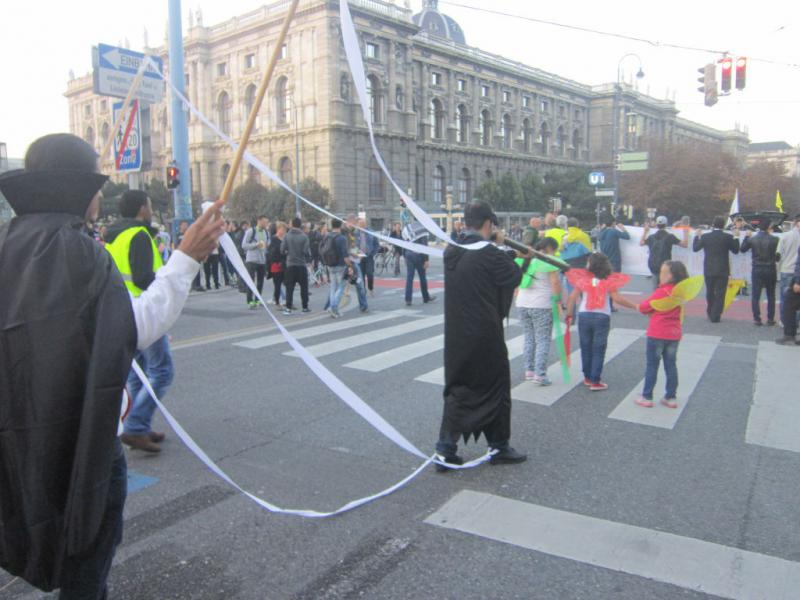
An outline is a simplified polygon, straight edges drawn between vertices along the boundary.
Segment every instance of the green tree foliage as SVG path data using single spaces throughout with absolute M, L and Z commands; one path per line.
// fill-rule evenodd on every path
M 594 194 L 594 189 L 588 182 L 589 169 L 569 169 L 568 170 L 550 171 L 545 177 L 544 190 L 546 198 L 546 205 L 549 209 L 549 199 L 553 197 L 561 197 L 562 213 L 577 217 L 582 223 L 586 223 L 594 217 L 596 209 L 596 198 Z
M 498 202 L 494 204 L 494 208 L 501 211 L 514 212 L 524 210 L 523 191 L 519 181 L 509 171 L 501 176 L 497 184 L 499 192 Z
M 227 212 L 228 217 L 238 220 L 252 219 L 261 214 L 268 216 L 272 221 L 282 220 L 288 222 L 295 216 L 295 196 L 282 188 L 276 187 L 268 188 L 251 179 L 236 188 L 233 193 Z M 300 183 L 300 194 L 320 207 L 325 207 L 329 204 L 330 192 L 313 178 L 307 178 Z M 326 216 L 317 210 L 301 202 L 301 216 L 303 220 L 317 222 L 323 220 Z
M 119 217 L 119 204 L 122 194 L 129 189 L 128 183 L 116 183 L 109 179 L 104 185 L 102 189 L 103 196 L 103 200 L 101 204 L 101 218 L 110 217 Z
M 151 200 L 155 212 L 169 213 L 172 207 L 171 194 L 164 183 L 157 179 L 153 179 L 145 186 L 145 190 Z
M 501 201 L 501 190 L 496 180 L 492 178 L 485 181 L 476 188 L 474 193 L 475 199 L 487 202 L 495 208 L 497 208 Z
M 538 174 L 533 173 L 529 173 L 520 181 L 523 197 L 523 210 L 532 212 L 536 212 L 544 214 L 548 209 L 548 202 L 549 198 L 543 180 Z

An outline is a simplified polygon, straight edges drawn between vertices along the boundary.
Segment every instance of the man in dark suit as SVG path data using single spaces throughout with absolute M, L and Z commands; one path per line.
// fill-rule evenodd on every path
M 723 230 L 726 218 L 719 216 L 714 218 L 712 231 L 701 236 L 698 231 L 693 243 L 693 252 L 705 251 L 704 260 L 704 270 L 707 304 L 707 313 L 709 320 L 713 323 L 719 323 L 722 314 L 730 271 L 729 260 L 729 253 L 738 254 L 740 248 L 738 240 Z

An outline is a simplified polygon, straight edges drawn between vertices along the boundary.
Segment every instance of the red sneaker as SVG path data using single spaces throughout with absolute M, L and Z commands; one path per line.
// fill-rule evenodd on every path
M 654 406 L 653 400 L 649 400 L 643 397 L 638 397 L 635 401 L 636 404 L 643 407 L 650 408 Z
M 592 383 L 589 387 L 590 391 L 602 391 L 607 390 L 609 386 L 605 383 L 601 382 L 596 382 L 598 383 Z
M 588 378 L 584 378 L 583 383 L 585 386 L 589 387 L 593 384 L 592 383 Z
M 662 398 L 660 402 L 661 402 L 661 404 L 667 407 L 672 409 L 676 409 L 678 406 L 676 399 L 672 398 Z

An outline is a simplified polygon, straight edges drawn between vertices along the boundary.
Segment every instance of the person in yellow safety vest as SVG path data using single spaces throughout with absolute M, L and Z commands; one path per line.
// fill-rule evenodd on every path
M 566 215 L 558 215 L 554 220 L 554 224 L 550 219 L 551 215 L 549 215 L 546 224 L 547 228 L 545 232 L 545 237 L 550 237 L 556 240 L 559 246 L 559 249 L 555 255 L 560 257 L 560 252 L 563 247 L 564 239 L 567 233 L 567 227 L 568 219 Z
M 152 218 L 152 207 L 150 199 L 145 192 L 138 190 L 128 190 L 122 196 L 119 210 L 123 219 L 108 228 L 106 248 L 111 255 L 131 296 L 138 297 L 155 279 L 155 274 L 163 265 L 150 225 Z M 160 452 L 164 434 L 151 429 L 152 418 L 156 408 L 154 401 L 143 387 L 137 375 L 132 370 L 128 376 L 127 387 L 132 402 L 130 412 L 124 422 L 124 432 L 120 438 L 123 443 L 133 448 L 152 453 Z M 164 335 L 145 350 L 136 351 L 135 359 L 147 375 L 156 394 L 162 401 L 173 379 L 174 371 L 168 337 Z

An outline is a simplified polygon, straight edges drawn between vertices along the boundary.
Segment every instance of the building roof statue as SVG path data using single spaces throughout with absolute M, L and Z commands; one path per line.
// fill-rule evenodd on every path
M 423 30 L 431 35 L 449 40 L 459 44 L 466 45 L 465 35 L 463 31 L 456 21 L 450 17 L 439 12 L 438 5 L 438 0 L 424 0 L 423 6 L 423 10 L 419 13 L 413 16 L 413 22 Z

